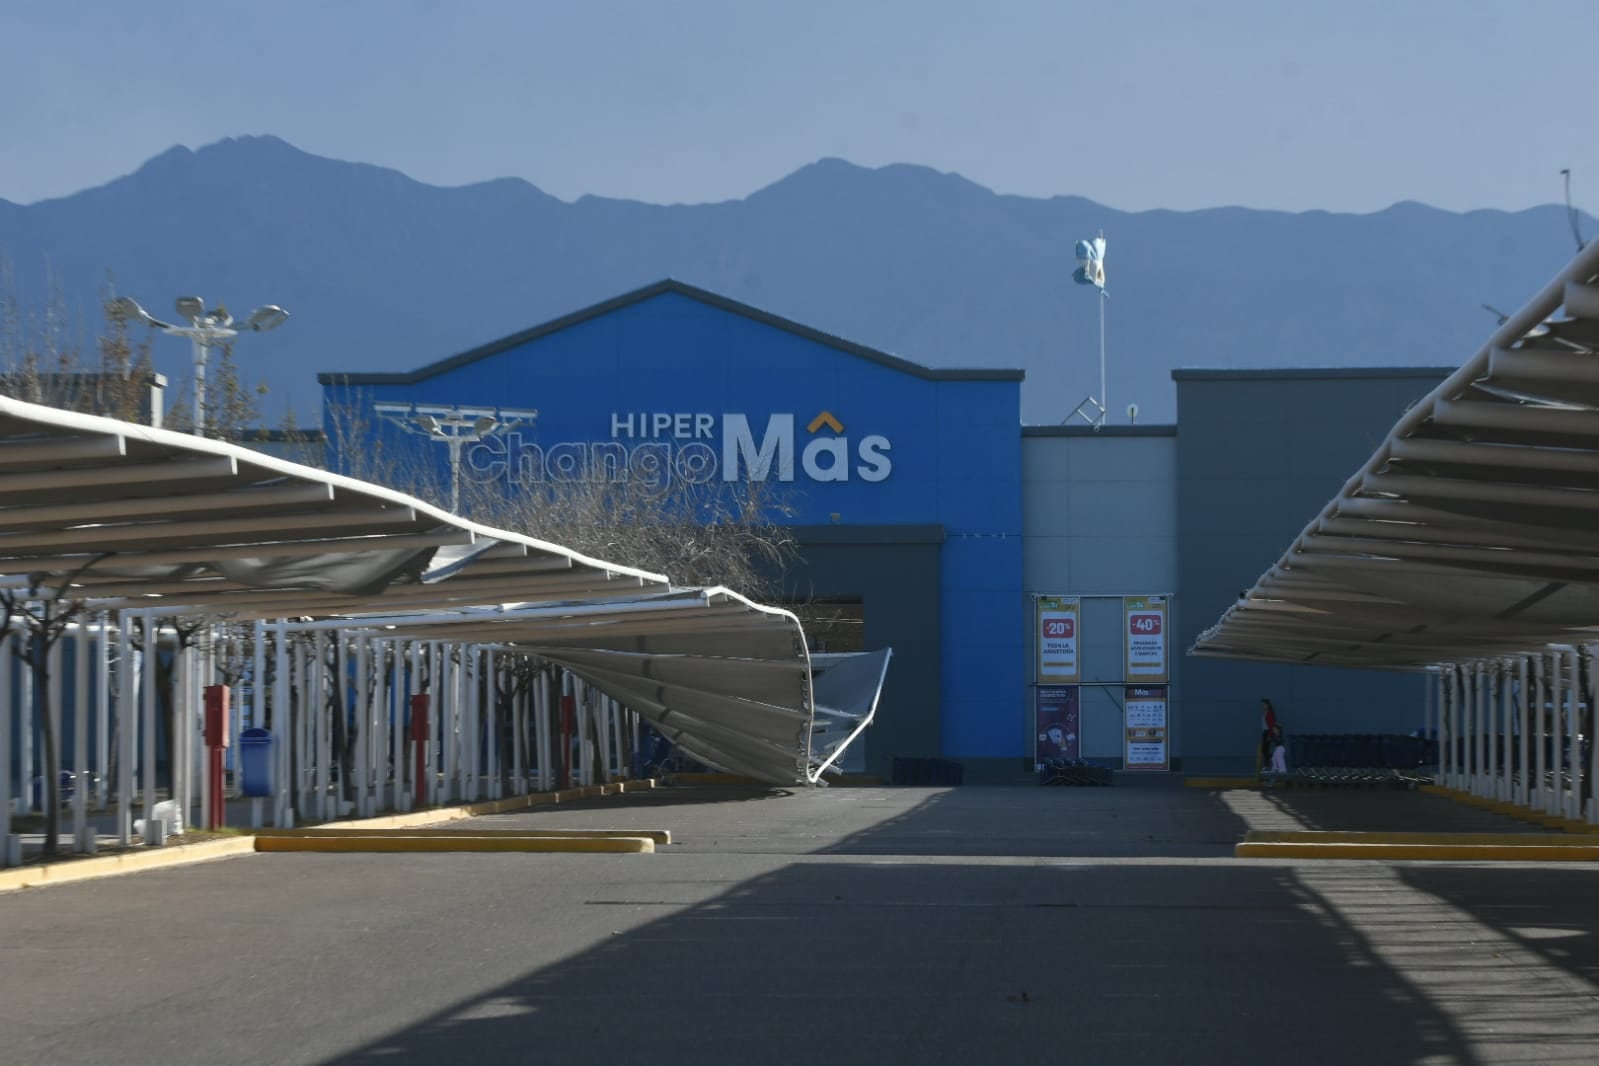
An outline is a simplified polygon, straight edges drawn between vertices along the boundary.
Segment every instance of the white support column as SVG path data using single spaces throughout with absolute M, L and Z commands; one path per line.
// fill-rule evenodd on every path
M 526 701 L 527 691 L 516 685 L 516 669 L 519 664 L 513 661 L 507 680 L 512 692 L 511 714 L 512 762 L 512 789 L 514 794 L 520 795 L 528 793 L 527 783 L 524 773 L 526 765 L 525 754 Z
M 175 793 L 187 824 L 210 826 L 211 789 L 210 784 L 210 760 L 206 757 L 203 734 L 203 694 L 197 704 L 190 704 L 190 692 L 202 690 L 203 657 L 197 645 L 180 646 L 175 650 L 174 677 L 176 682 L 173 695 L 175 716 L 180 728 L 175 732 L 183 739 L 174 738 L 174 765 L 183 764 L 186 773 L 192 759 L 199 759 L 197 777 L 201 786 L 198 791 L 198 816 L 197 820 L 186 788 L 178 788 Z M 200 744 L 190 746 L 189 739 L 197 729 L 202 731 Z
M 1519 725 L 1517 739 L 1516 786 L 1513 801 L 1522 806 L 1530 805 L 1529 735 L 1531 727 L 1531 695 L 1529 687 L 1529 666 L 1530 656 L 1524 654 L 1517 657 L 1517 716 Z
M 147 825 L 153 818 L 153 808 L 156 801 L 156 699 L 159 682 L 159 620 L 147 611 L 144 616 L 145 651 L 142 689 L 141 720 L 143 731 L 142 785 L 143 815 Z
M 504 778 L 501 740 L 510 714 L 509 702 L 503 705 L 500 696 L 504 660 L 491 649 L 486 652 L 485 666 L 488 684 L 487 750 L 490 779 L 489 798 L 497 800 L 504 797 Z
M 454 762 L 455 749 L 453 715 L 454 711 L 453 668 L 447 647 L 441 642 L 433 642 L 432 654 L 434 659 L 432 718 L 430 726 L 436 733 L 435 748 L 438 763 L 430 791 L 435 805 L 450 803 L 454 794 L 455 771 Z
M 1451 663 L 1438 671 L 1438 781 L 1447 788 L 1455 786 L 1455 705 L 1455 666 Z
M 96 781 L 95 805 L 98 810 L 106 810 L 109 800 L 110 774 L 109 742 L 110 728 L 110 664 L 111 660 L 110 619 L 107 611 L 97 614 L 99 638 L 96 644 L 96 728 L 95 732 L 96 754 L 94 762 Z
M 0 869 L 13 865 L 13 853 L 11 821 L 15 809 L 11 788 L 11 741 L 17 709 L 11 698 L 0 699 Z M 14 675 L 14 650 L 9 640 L 0 647 L 0 693 L 9 694 L 12 690 Z
M 1475 731 L 1474 793 L 1487 799 L 1491 795 L 1491 783 L 1488 773 L 1489 698 L 1491 694 L 1490 663 L 1479 662 L 1474 665 L 1475 674 L 1474 697 Z
M 440 794 L 438 802 L 444 804 L 453 802 L 459 794 L 459 664 L 449 645 L 441 643 L 439 647 L 440 675 L 441 679 L 439 709 L 443 763 L 440 779 Z
M 1599 672 L 1596 668 L 1595 652 L 1599 650 L 1599 646 L 1589 644 L 1579 649 L 1579 653 L 1587 657 L 1588 665 L 1587 673 L 1588 683 L 1585 696 L 1589 712 L 1588 722 L 1589 744 L 1589 762 L 1585 769 L 1589 790 L 1592 794 L 1584 805 L 1582 817 L 1591 824 L 1599 822 L 1599 742 L 1593 735 L 1599 720 Z
M 86 841 L 88 798 L 92 775 L 88 767 L 88 740 L 90 725 L 89 706 L 91 701 L 90 672 L 92 649 L 88 614 L 83 614 L 76 627 L 73 643 L 73 726 L 74 730 L 72 768 L 73 791 L 72 800 L 72 831 L 75 851 L 83 852 L 90 848 Z
M 1458 749 L 1456 755 L 1458 765 L 1459 787 L 1466 792 L 1470 790 L 1473 747 L 1473 737 L 1471 729 L 1471 675 L 1463 664 L 1459 671 L 1458 711 L 1460 724 Z
M 287 620 L 277 620 L 271 627 L 273 642 L 273 682 L 270 725 L 273 739 L 273 803 L 272 826 L 280 828 L 286 827 L 289 807 L 289 756 L 290 732 L 287 726 L 290 688 Z M 267 720 L 263 719 L 261 724 L 268 725 Z
M 1533 750 L 1529 778 L 1529 805 L 1537 809 L 1543 809 L 1545 802 L 1547 759 L 1546 701 L 1548 696 L 1546 677 L 1547 657 L 1545 653 L 1539 652 L 1531 657 L 1532 680 L 1531 713 L 1533 725 L 1531 739 Z
M 421 641 L 411 640 L 406 648 L 408 658 L 402 662 L 398 649 L 396 653 L 396 668 L 405 680 L 397 686 L 401 696 L 395 732 L 395 810 L 403 812 L 413 809 L 416 783 L 413 779 L 415 772 L 414 753 L 408 753 L 410 697 L 420 692 Z M 407 723 L 407 728 L 398 728 L 401 722 Z M 407 662 L 410 669 L 406 673 Z
M 478 702 L 475 690 L 475 649 L 464 645 L 456 646 L 454 685 L 455 697 L 456 769 L 457 777 L 456 794 L 460 801 L 470 801 L 476 798 L 474 785 L 475 747 L 473 740 Z
M 405 794 L 405 715 L 408 708 L 409 693 L 405 680 L 405 645 L 393 638 L 384 651 L 385 662 L 389 663 L 389 696 L 383 705 L 385 746 L 389 754 L 389 809 L 396 813 L 401 812 L 400 798 Z M 378 774 L 376 779 L 384 783 L 384 775 Z
M 547 669 L 541 669 L 534 679 L 531 686 L 534 703 L 534 735 L 537 766 L 537 789 L 542 792 L 552 790 L 550 728 L 549 713 L 550 701 L 550 676 Z
M 59 790 L 60 769 L 66 761 L 63 754 L 63 694 L 65 687 L 62 675 L 63 643 L 59 637 L 51 646 L 47 654 L 47 669 L 49 673 L 49 700 L 48 723 L 41 719 L 41 723 L 51 729 L 55 737 L 57 765 L 50 767 L 41 750 L 41 781 L 40 800 L 41 808 L 48 803 L 48 790 L 51 786 L 51 777 L 55 777 L 55 787 Z M 59 821 L 57 842 L 59 845 Z
M 1580 728 L 1579 715 L 1581 696 L 1579 650 L 1573 647 L 1566 651 L 1569 675 L 1566 728 L 1567 782 L 1562 810 L 1563 817 L 1580 820 L 1583 785 L 1583 766 L 1581 758 Z
M 1489 781 L 1489 795 L 1495 800 L 1503 800 L 1503 782 L 1501 777 L 1500 750 L 1502 743 L 1502 712 L 1505 682 L 1505 674 L 1500 661 L 1496 660 L 1488 664 L 1488 698 L 1486 703 L 1487 717 L 1487 774 Z
M 118 691 L 116 705 L 116 726 L 118 737 L 117 777 L 119 842 L 126 847 L 131 841 L 132 806 L 133 800 L 134 727 L 134 694 L 136 686 L 134 663 L 135 652 L 132 645 L 133 612 L 124 610 L 119 615 Z
M 398 689 L 394 669 L 395 659 L 391 652 L 398 653 L 397 642 L 382 638 L 373 638 L 372 653 L 374 677 L 374 776 L 373 780 L 374 812 L 381 812 L 387 808 L 393 810 L 388 804 L 390 783 L 395 766 L 391 763 L 392 737 L 394 730 L 393 710 L 398 701 Z
M 315 820 L 318 808 L 313 805 L 314 785 L 315 742 L 313 704 L 316 697 L 316 684 L 312 661 L 316 645 L 315 635 L 298 634 L 292 650 L 294 686 L 297 697 L 297 714 L 292 722 L 293 746 L 292 766 L 294 806 L 300 822 L 307 823 Z
M 1564 809 L 1566 784 L 1565 773 L 1566 702 L 1568 686 L 1567 665 L 1563 650 L 1557 650 L 1551 655 L 1552 687 L 1551 756 L 1550 760 L 1551 778 L 1550 796 L 1547 812 L 1552 815 L 1560 815 Z
M 462 797 L 471 803 L 480 799 L 480 787 L 482 779 L 482 751 L 480 728 L 483 713 L 481 681 L 481 653 L 476 645 L 462 647 L 462 687 L 461 712 L 463 757 L 461 761 L 463 777 Z
M 1466 729 L 1467 720 L 1466 697 L 1466 677 L 1463 665 L 1457 664 L 1452 671 L 1451 685 L 1452 703 L 1452 729 L 1451 760 L 1453 787 L 1462 790 L 1467 787 L 1468 739 Z
M 328 659 L 334 648 L 325 631 L 317 631 L 312 650 L 311 677 L 312 701 L 308 709 L 311 717 L 311 735 L 314 746 L 314 785 L 313 808 L 317 821 L 324 822 L 330 820 L 330 794 L 332 750 L 332 731 L 331 712 L 328 707 L 331 686 L 337 682 L 329 677 Z
M 353 651 L 355 660 L 354 689 L 351 710 L 352 727 L 359 730 L 356 740 L 354 756 L 355 765 L 353 799 L 356 817 L 368 817 L 371 775 L 371 724 L 373 716 L 370 704 L 369 687 L 370 646 L 364 633 L 346 642 L 346 655 Z
M 266 652 L 267 628 L 265 620 L 258 620 L 253 623 L 253 653 L 249 726 L 255 728 L 266 728 L 267 723 L 266 714 Z

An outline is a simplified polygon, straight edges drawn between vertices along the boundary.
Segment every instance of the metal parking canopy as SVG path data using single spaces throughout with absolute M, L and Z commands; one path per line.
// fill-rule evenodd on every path
M 1599 641 L 1599 545 L 1592 532 L 1599 523 L 1599 245 L 1589 244 L 1534 300 L 1504 321 L 1476 355 L 1405 413 L 1373 455 L 1270 569 L 1193 644 L 1193 655 L 1398 669 L 1537 651 L 1548 645 Z
M 0 587 L 82 603 L 90 611 L 141 611 L 239 621 L 293 618 L 404 639 L 472 642 L 554 662 L 636 711 L 694 757 L 728 770 L 775 782 L 813 781 L 819 770 L 810 748 L 814 708 L 809 657 L 800 623 L 789 611 L 760 606 L 726 588 L 675 589 L 665 576 L 587 557 L 561 546 L 473 523 L 403 494 L 221 442 L 0 398 Z

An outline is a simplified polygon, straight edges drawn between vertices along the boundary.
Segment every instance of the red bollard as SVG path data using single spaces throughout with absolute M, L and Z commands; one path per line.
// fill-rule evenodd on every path
M 230 744 L 229 688 L 221 684 L 204 687 L 204 736 L 208 754 L 208 785 L 209 807 L 207 828 L 212 831 L 225 827 L 224 752 Z
M 411 736 L 414 748 L 414 805 L 417 810 L 427 805 L 427 747 L 430 734 L 429 709 L 429 696 L 425 694 L 415 694 L 410 699 L 411 717 Z

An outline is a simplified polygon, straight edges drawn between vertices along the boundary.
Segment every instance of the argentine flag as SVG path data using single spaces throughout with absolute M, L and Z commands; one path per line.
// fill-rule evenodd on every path
M 1106 241 L 1102 236 L 1093 239 L 1076 241 L 1075 253 L 1080 264 L 1073 274 L 1073 280 L 1079 284 L 1092 285 L 1103 292 L 1105 285 L 1104 261 L 1106 252 Z

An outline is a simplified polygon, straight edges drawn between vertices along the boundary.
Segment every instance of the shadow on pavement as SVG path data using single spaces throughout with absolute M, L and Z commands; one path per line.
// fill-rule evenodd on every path
M 552 1058 L 566 1065 L 624 1061 L 785 1064 L 825 1060 L 831 1063 L 1183 1062 L 1196 1064 L 1275 1060 L 1274 1047 L 1290 1035 L 1295 1066 L 1356 1062 L 1476 1061 L 1447 1016 L 1369 949 L 1363 934 L 1317 904 L 1289 868 L 901 863 L 801 862 L 753 879 L 716 898 L 633 929 L 598 948 L 543 968 L 332 1060 L 342 1066 Z M 586 904 L 636 914 L 664 905 L 640 886 Z
M 831 854 L 933 856 L 1108 857 L 1228 857 L 1249 826 L 1246 821 L 1211 794 L 1162 789 L 1024 788 L 925 789 L 926 799 L 899 816 L 885 819 L 822 850 Z

